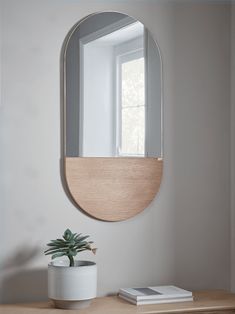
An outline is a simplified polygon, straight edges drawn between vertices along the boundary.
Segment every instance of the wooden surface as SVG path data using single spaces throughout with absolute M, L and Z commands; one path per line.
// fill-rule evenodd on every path
M 224 291 L 202 291 L 194 293 L 195 301 L 189 302 L 152 305 L 137 306 L 129 303 L 117 297 L 111 297 L 97 298 L 93 300 L 91 305 L 88 308 L 80 310 L 65 310 L 55 309 L 50 302 L 33 303 L 29 304 L 7 305 L 0 305 L 0 314 L 29 314 L 27 313 L 35 314 L 57 314 L 55 313 L 73 314 L 77 313 L 82 314 L 144 314 L 175 313 L 220 313 L 218 314 L 227 313 L 235 313 L 235 295 Z
M 65 159 L 65 174 L 68 188 L 72 197 L 79 207 L 93 217 L 101 220 L 110 221 L 114 221 L 125 220 L 137 214 L 146 208 L 154 198 L 158 192 L 162 176 L 162 161 L 155 158 L 108 158 L 70 157 Z

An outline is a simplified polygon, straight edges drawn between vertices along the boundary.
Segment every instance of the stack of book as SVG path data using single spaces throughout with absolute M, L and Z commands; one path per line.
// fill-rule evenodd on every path
M 170 303 L 178 302 L 193 301 L 193 297 L 192 292 L 179 288 L 175 286 L 154 286 L 156 287 L 134 288 L 121 288 L 119 291 L 119 297 L 134 304 L 139 305 L 151 304 Z

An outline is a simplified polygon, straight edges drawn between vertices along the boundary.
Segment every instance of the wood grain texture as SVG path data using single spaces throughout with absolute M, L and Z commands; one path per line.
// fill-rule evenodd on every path
M 69 191 L 74 200 L 79 206 L 83 210 L 93 217 L 106 221 L 114 221 L 125 220 L 137 214 L 147 207 L 157 194 L 161 181 L 162 175 L 163 161 L 156 158 L 111 158 L 67 157 L 65 160 L 65 175 Z
M 66 310 L 54 309 L 51 302 L 43 302 L 13 305 L 14 304 L 0 305 L 0 313 L 3 314 L 28 314 L 26 313 L 35 314 L 55 314 L 60 313 L 69 314 L 73 314 L 77 313 L 82 314 L 158 314 L 163 313 L 167 314 L 176 313 L 201 313 L 213 314 L 211 313 L 224 314 L 235 313 L 235 294 L 223 291 L 203 291 L 199 292 L 194 292 L 195 301 L 176 303 L 137 306 L 129 303 L 115 296 L 113 297 L 103 297 L 94 299 L 88 308 L 77 310 Z

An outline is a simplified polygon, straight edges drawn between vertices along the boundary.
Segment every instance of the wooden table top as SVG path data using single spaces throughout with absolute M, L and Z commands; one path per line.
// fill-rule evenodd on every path
M 36 314 L 57 314 L 55 313 L 73 314 L 77 313 L 82 314 L 145 314 L 172 313 L 182 313 L 211 312 L 222 311 L 219 313 L 224 313 L 224 311 L 235 311 L 235 294 L 219 290 L 215 290 L 213 291 L 205 291 L 193 292 L 194 300 L 195 301 L 152 305 L 143 305 L 137 306 L 129 303 L 117 297 L 117 296 L 97 298 L 93 300 L 90 306 L 84 309 L 76 310 L 69 310 L 55 309 L 50 301 L 24 304 L 4 304 L 0 305 L 0 314 L 29 314 L 27 313 Z

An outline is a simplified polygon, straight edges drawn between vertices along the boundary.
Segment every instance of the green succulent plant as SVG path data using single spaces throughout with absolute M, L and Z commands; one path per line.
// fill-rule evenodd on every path
M 51 258 L 54 259 L 59 257 L 66 256 L 69 258 L 70 263 L 70 267 L 74 266 L 74 258 L 77 254 L 78 253 L 83 251 L 88 250 L 92 251 L 93 254 L 95 254 L 97 249 L 91 247 L 92 241 L 86 241 L 87 238 L 89 238 L 89 235 L 85 235 L 74 233 L 72 233 L 70 229 L 66 229 L 64 233 L 62 239 L 50 240 L 52 241 L 46 245 L 50 248 L 45 251 L 44 250 L 45 255 L 49 255 L 52 254 Z

